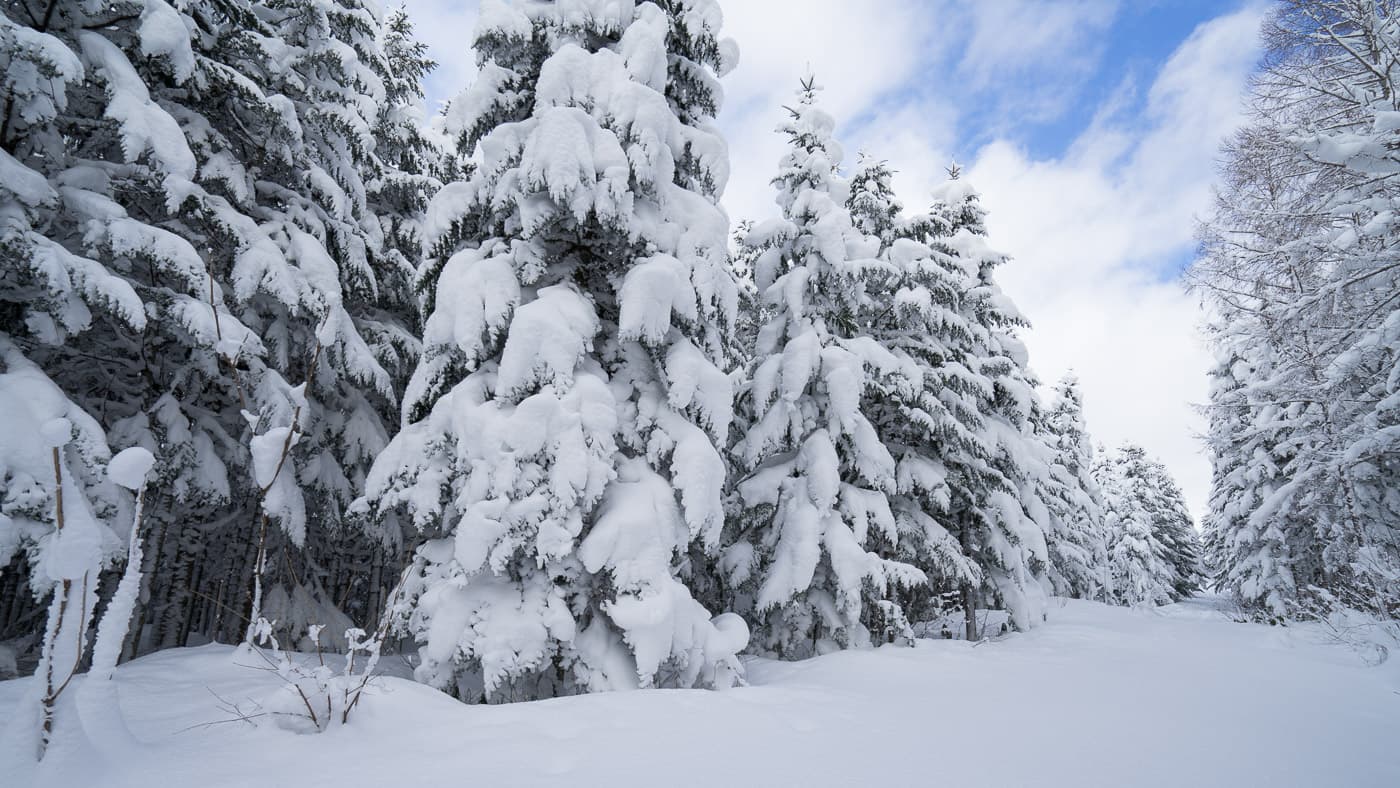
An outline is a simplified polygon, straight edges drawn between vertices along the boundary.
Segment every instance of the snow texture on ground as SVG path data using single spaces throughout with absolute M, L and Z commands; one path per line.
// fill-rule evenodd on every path
M 1083 602 L 1056 603 L 1047 626 L 976 645 L 960 641 L 920 641 L 917 647 L 842 652 L 798 663 L 749 662 L 750 686 L 727 691 L 663 690 L 610 693 L 504 706 L 467 706 L 412 681 L 386 677 L 345 726 L 309 736 L 229 720 L 219 698 L 247 707 L 276 688 L 275 675 L 239 665 L 233 648 L 218 645 L 162 652 L 123 666 L 116 675 L 122 713 L 139 744 L 136 749 L 104 747 L 100 729 L 85 738 L 62 725 L 42 773 L 23 780 L 39 786 L 369 786 L 390 784 L 524 786 L 915 786 L 939 784 L 966 786 L 1398 786 L 1400 775 L 1400 658 L 1374 668 L 1311 629 L 1232 623 L 1219 600 L 1207 598 L 1155 610 L 1130 610 Z M 0 720 L 8 720 L 29 679 L 0 682 Z

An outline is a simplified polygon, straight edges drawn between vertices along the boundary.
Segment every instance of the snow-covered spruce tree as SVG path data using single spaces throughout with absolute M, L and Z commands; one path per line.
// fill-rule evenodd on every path
M 1046 534 L 1050 563 L 1050 579 L 1057 594 L 1078 598 L 1103 599 L 1109 594 L 1108 557 L 1102 496 L 1092 474 L 1094 461 L 1092 445 L 1083 414 L 1082 399 L 1077 378 L 1070 372 L 1055 385 L 1055 401 L 1043 419 L 1045 436 L 1053 453 L 1050 492 L 1045 501 L 1050 515 L 1050 526 Z
M 1148 457 L 1141 447 L 1127 443 L 1110 455 L 1096 461 L 1094 475 L 1104 494 L 1114 597 L 1119 603 L 1129 605 L 1160 604 L 1185 598 L 1199 589 L 1202 577 L 1197 536 L 1179 488 L 1161 463 Z
M 763 252 L 763 247 L 749 242 L 749 235 L 756 228 L 752 220 L 742 220 L 736 224 L 730 258 L 730 267 L 738 288 L 738 304 L 736 322 L 729 351 L 730 362 L 736 373 L 742 375 L 750 365 L 760 329 L 767 321 L 766 308 L 757 287 L 755 277 L 757 261 Z
M 1208 422 L 1206 440 L 1212 463 L 1211 489 L 1209 503 L 1202 525 L 1202 562 L 1208 588 L 1224 590 L 1227 582 L 1230 547 L 1241 517 L 1246 517 L 1253 498 L 1247 494 L 1242 496 L 1243 486 L 1240 472 L 1245 460 L 1242 442 L 1250 421 L 1250 411 L 1242 393 L 1242 380 L 1249 376 L 1249 368 L 1237 366 L 1248 363 L 1221 336 L 1229 327 L 1213 321 L 1205 326 L 1215 353 L 1215 362 L 1209 373 L 1209 403 L 1204 409 Z M 1250 502 L 1240 506 L 1234 502 L 1241 498 Z
M 747 472 L 737 486 L 746 510 L 729 530 L 722 567 L 738 608 L 754 623 L 754 648 L 786 658 L 799 658 L 837 648 L 870 644 L 870 622 L 892 618 L 881 607 L 898 587 L 924 582 L 921 571 L 880 554 L 897 543 L 897 528 L 886 496 L 894 491 L 895 463 L 864 412 L 877 375 L 893 373 L 897 359 L 870 337 L 866 327 L 874 307 L 868 290 L 874 277 L 885 276 L 876 245 L 853 228 L 845 203 L 847 185 L 837 174 L 842 152 L 833 138 L 834 120 L 817 106 L 815 78 L 803 80 L 798 102 L 780 129 L 789 143 L 774 181 L 782 217 L 765 222 L 748 234 L 748 243 L 763 250 L 756 263 L 756 284 L 770 314 L 758 334 L 751 376 L 741 399 L 750 426 L 735 449 Z
M 1298 365 L 1300 358 L 1319 359 L 1317 336 L 1285 334 L 1277 315 L 1279 308 L 1324 285 L 1321 263 L 1299 240 L 1323 232 L 1328 216 L 1309 207 L 1310 193 L 1335 190 L 1339 172 L 1308 165 L 1287 138 L 1288 130 L 1276 124 L 1258 124 L 1242 130 L 1224 146 L 1224 166 L 1213 218 L 1201 231 L 1204 254 L 1189 273 L 1194 286 L 1208 294 L 1216 315 L 1211 333 L 1219 363 L 1212 373 L 1209 445 L 1213 462 L 1212 493 L 1204 524 L 1214 582 L 1253 614 L 1275 618 L 1290 615 L 1298 603 L 1329 584 L 1323 552 L 1328 538 L 1308 507 L 1285 505 L 1299 491 L 1288 479 L 1305 464 L 1329 405 L 1298 392 L 1297 379 L 1318 379 L 1310 364 Z
M 6 305 L 2 329 L 72 400 L 97 418 L 113 447 L 145 446 L 160 458 L 147 505 L 147 564 L 129 652 L 185 642 L 192 633 L 236 639 L 251 601 L 256 555 L 278 557 L 265 565 L 289 611 L 339 624 L 312 554 L 293 549 L 336 527 L 371 457 L 386 442 L 394 390 L 383 364 L 396 354 L 389 327 L 403 319 L 380 306 L 378 279 L 384 235 L 365 205 L 365 176 L 378 170 L 369 131 L 380 88 L 359 58 L 374 56 L 374 17 L 357 4 L 322 8 L 237 2 L 183 6 L 149 3 L 51 4 L 54 13 L 34 19 L 17 6 L 5 29 L 20 51 L 70 62 L 37 67 L 38 82 L 8 82 L 3 102 L 7 182 L 36 182 L 52 196 L 16 201 L 26 207 L 4 229 L 4 245 L 29 267 L 5 267 L 0 295 Z
M 69 463 L 55 462 L 37 477 L 12 463 L 0 480 L 7 534 L 0 537 L 6 564 L 0 640 L 18 636 L 41 648 L 41 673 L 50 673 L 52 635 L 92 610 L 98 587 L 97 570 L 107 556 L 94 549 L 81 570 L 68 561 L 61 587 L 86 586 L 80 601 L 55 590 L 53 569 L 36 548 L 65 541 L 23 525 L 24 521 L 57 524 L 55 486 L 60 465 L 84 483 L 65 487 L 65 519 L 110 524 L 98 497 L 85 488 L 98 482 L 108 454 L 108 430 L 143 394 L 140 338 L 157 325 L 141 280 L 162 282 L 160 293 L 178 310 L 180 295 L 197 302 L 209 290 L 202 262 L 188 243 L 152 223 L 144 209 L 131 214 L 112 197 L 130 196 L 164 214 L 167 201 L 177 202 L 195 172 L 195 162 L 166 111 L 151 102 L 141 79 L 111 39 L 127 41 L 146 33 L 146 59 L 186 77 L 190 55 L 180 20 L 168 5 L 151 2 L 137 27 L 135 4 L 97 5 L 50 3 L 37 17 L 18 5 L 7 6 L 0 17 L 0 261 L 0 344 L 4 344 L 4 385 L 24 414 L 29 397 L 49 413 L 32 421 L 19 417 L 14 428 L 31 431 L 61 417 L 77 427 L 74 442 L 57 426 L 51 432 Z M 74 666 L 83 656 L 81 645 L 65 635 L 63 665 Z M 49 633 L 34 639 L 48 598 Z
M 1174 601 L 1185 598 L 1200 590 L 1203 576 L 1200 554 L 1200 541 L 1181 490 L 1163 463 L 1148 457 L 1140 446 L 1126 444 L 1121 450 L 1123 474 L 1137 493 L 1142 509 L 1148 517 L 1155 537 L 1163 547 L 1165 559 L 1170 568 L 1170 582 Z
M 1265 379 L 1270 349 L 1257 341 L 1256 329 L 1247 315 L 1239 315 L 1211 331 L 1218 361 L 1211 373 L 1208 440 L 1213 466 L 1211 495 L 1204 523 L 1204 555 L 1213 588 L 1230 593 L 1247 611 L 1276 620 L 1292 613 L 1302 591 L 1323 583 L 1323 544 L 1309 520 L 1287 510 L 1275 511 L 1262 506 L 1284 485 L 1283 470 L 1289 467 L 1292 455 L 1287 418 L 1293 405 L 1254 407 L 1249 401 L 1252 382 Z
M 983 581 L 981 568 L 965 554 L 953 521 L 953 512 L 979 490 L 1002 487 L 1005 480 L 990 471 L 990 452 L 982 436 L 985 427 L 981 397 L 991 386 L 968 368 L 974 331 L 960 311 L 972 280 L 967 268 L 955 257 L 908 238 L 895 237 L 880 257 L 889 270 L 871 282 L 870 300 L 876 311 L 868 320 L 868 330 L 877 343 L 894 354 L 901 374 L 875 376 L 865 409 L 879 437 L 896 462 L 894 489 L 887 495 L 898 533 L 891 555 L 924 571 L 930 583 L 891 590 L 893 605 L 881 605 L 888 625 L 910 617 L 920 620 L 941 616 L 947 595 L 966 596 Z M 866 224 L 878 232 L 896 202 L 885 178 L 873 178 L 863 200 L 849 202 L 874 221 Z M 873 246 L 880 239 L 873 234 L 867 238 Z
M 862 151 L 858 156 L 856 167 L 851 177 L 846 206 L 851 215 L 854 226 L 861 233 L 879 239 L 881 252 L 886 251 L 904 232 L 903 207 L 893 192 L 892 182 L 893 172 L 885 161 L 877 159 Z
M 1224 179 L 1217 211 L 1202 236 L 1206 251 L 1194 277 L 1233 328 L 1231 340 L 1257 352 L 1248 359 L 1257 369 L 1240 382 L 1249 425 L 1233 443 L 1242 455 L 1217 458 L 1217 464 L 1236 469 L 1223 479 L 1242 496 L 1217 495 L 1219 527 L 1225 527 L 1226 585 L 1245 606 L 1269 616 L 1288 615 L 1298 607 L 1347 606 L 1392 619 L 1400 598 L 1400 490 L 1395 460 L 1400 432 L 1400 376 L 1395 373 L 1400 346 L 1400 268 L 1395 261 L 1395 205 L 1400 189 L 1393 149 L 1398 134 L 1397 71 L 1389 54 L 1400 41 L 1395 2 L 1352 0 L 1281 1 L 1265 25 L 1266 61 L 1253 87 L 1254 120 L 1225 151 Z M 1230 442 L 1213 446 L 1216 452 L 1233 452 Z
M 720 536 L 725 465 L 716 446 L 726 435 L 732 410 L 731 378 L 718 365 L 736 309 L 737 289 L 726 264 L 728 221 L 716 202 L 727 178 L 725 146 L 710 122 L 722 99 L 716 77 L 736 60 L 731 45 L 717 38 L 721 13 L 711 0 L 608 5 L 574 1 L 487 3 L 475 38 L 482 68 L 475 84 L 449 106 L 446 128 L 482 161 L 470 179 L 447 184 L 431 203 L 425 237 L 434 254 L 419 274 L 430 297 L 424 350 L 403 405 L 404 428 L 375 463 L 365 501 L 379 514 L 402 508 L 422 534 L 396 614 L 396 626 L 422 643 L 418 679 L 463 697 L 508 700 L 644 686 L 725 686 L 736 680 L 747 635 L 741 618 L 710 615 L 685 586 L 692 551 L 714 553 Z
M 1121 452 L 1106 452 L 1101 449 L 1095 453 L 1093 475 L 1103 494 L 1109 568 L 1110 601 L 1126 606 L 1150 606 L 1168 603 L 1173 598 L 1170 565 L 1165 558 L 1165 549 L 1154 535 L 1149 517 L 1141 505 L 1141 499 L 1125 474 Z
M 468 163 L 446 151 L 425 129 L 423 80 L 437 65 L 427 55 L 427 46 L 413 38 L 413 26 L 406 12 L 401 8 L 389 11 L 378 34 L 382 55 L 370 61 L 384 87 L 384 99 L 378 106 L 373 128 L 374 152 L 380 166 L 367 184 L 369 209 L 383 227 L 386 259 L 380 267 L 380 290 L 396 315 L 406 314 L 414 317 L 413 334 L 421 333 L 415 278 L 423 255 L 422 225 L 429 200 L 445 182 L 463 177 Z M 401 343 L 400 355 L 390 373 L 407 378 L 415 366 L 418 343 L 411 337 Z
M 383 249 L 374 261 L 379 299 L 359 323 L 366 340 L 381 350 L 380 357 L 397 393 L 404 390 L 420 351 L 421 319 L 415 279 L 423 257 L 422 225 L 429 198 L 441 188 L 442 182 L 461 175 L 463 162 L 451 155 L 425 129 L 423 80 L 437 66 L 427 55 L 427 47 L 414 38 L 412 23 L 403 8 L 389 10 L 377 28 L 377 49 L 369 51 L 363 30 L 356 31 L 361 43 L 356 49 L 383 86 L 382 100 L 376 100 L 372 120 L 373 156 L 364 162 L 367 211 L 382 227 Z M 383 611 L 385 598 L 405 552 L 406 525 L 394 516 L 372 518 L 354 517 L 348 527 L 333 528 L 316 544 L 328 587 L 346 601 L 344 612 L 355 621 L 373 625 Z M 363 465 L 352 479 L 356 492 L 363 491 Z M 397 425 L 396 408 L 382 415 L 386 424 Z
M 749 243 L 749 236 L 756 226 L 752 220 L 742 220 L 736 223 L 731 239 L 729 266 L 738 290 L 736 319 L 725 349 L 726 364 L 730 371 L 733 392 L 742 392 L 752 368 L 759 332 L 769 317 L 769 308 L 764 305 L 755 281 L 756 264 L 764 249 Z M 733 449 L 752 425 L 754 414 L 736 399 L 722 453 L 727 468 L 724 490 L 725 523 L 736 523 L 746 516 L 748 509 L 737 486 L 747 473 L 744 458 Z M 733 607 L 733 595 L 728 587 L 725 572 L 719 565 L 723 550 L 715 556 L 692 556 L 692 572 L 687 581 L 692 593 L 710 609 L 728 609 Z
M 957 537 L 963 557 L 980 569 L 980 581 L 962 581 L 961 590 L 968 639 L 979 637 L 975 610 L 984 603 L 983 592 L 991 595 L 989 602 L 1007 609 L 1016 627 L 1026 629 L 1043 619 L 1048 558 L 1045 535 L 1050 518 L 1043 501 L 1043 488 L 1050 479 L 1049 452 L 1036 432 L 1033 414 L 1038 406 L 1024 346 L 1013 332 L 1027 323 L 995 283 L 994 270 L 1008 259 L 988 246 L 984 212 L 977 193 L 952 165 L 949 179 L 934 191 L 931 211 L 908 222 L 905 231 L 961 267 L 962 288 L 956 312 L 966 328 L 966 338 L 944 374 L 966 376 L 963 383 L 974 396 L 976 419 L 972 443 L 952 449 L 962 468 L 949 476 L 949 505 L 945 515 L 947 530 Z

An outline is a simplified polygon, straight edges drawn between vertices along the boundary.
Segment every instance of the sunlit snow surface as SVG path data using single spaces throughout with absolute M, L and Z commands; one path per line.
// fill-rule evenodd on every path
M 1400 656 L 1379 667 L 1367 667 L 1352 650 L 1328 643 L 1315 630 L 1232 623 L 1217 600 L 1207 598 L 1148 612 L 1081 602 L 1056 603 L 1048 626 L 974 646 L 959 641 L 922 641 L 917 648 L 838 653 L 800 663 L 751 662 L 749 687 L 726 691 L 680 690 L 623 692 L 502 706 L 467 706 L 408 680 L 387 677 L 346 726 L 312 737 L 230 721 L 218 698 L 249 708 L 274 688 L 275 675 L 238 665 L 232 648 L 219 646 L 161 652 L 117 670 L 122 710 L 141 747 L 109 751 L 98 729 L 85 740 L 63 725 L 42 774 L 14 782 L 10 764 L 0 764 L 6 786 L 320 786 L 441 785 L 520 786 L 1272 786 L 1400 786 Z M 0 683 L 0 720 L 7 720 L 28 679 Z

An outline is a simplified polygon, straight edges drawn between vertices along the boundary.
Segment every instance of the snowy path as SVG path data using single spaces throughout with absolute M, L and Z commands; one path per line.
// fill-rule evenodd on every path
M 1351 652 L 1301 631 L 1231 623 L 1205 599 L 1151 613 L 1073 602 L 1054 611 L 1047 627 L 975 647 L 959 642 L 924 642 L 919 648 L 840 653 L 802 663 L 751 663 L 752 687 L 727 692 L 659 691 L 590 696 L 497 707 L 467 707 L 411 682 L 389 679 L 346 728 L 311 737 L 235 724 L 176 731 L 225 717 L 211 693 L 243 700 L 272 686 L 269 676 L 233 665 L 226 646 L 164 652 L 118 671 L 123 709 L 144 749 L 108 760 L 86 748 L 49 761 L 69 767 L 47 776 L 42 785 L 179 786 L 565 785 L 576 786 L 918 786 L 1400 786 L 1400 657 L 1378 668 L 1363 666 Z M 0 719 L 5 719 L 24 682 L 0 683 Z

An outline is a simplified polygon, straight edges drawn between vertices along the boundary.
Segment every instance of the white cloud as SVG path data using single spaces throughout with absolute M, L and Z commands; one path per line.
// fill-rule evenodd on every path
M 1163 279 L 1161 267 L 1177 262 L 1193 248 L 1194 218 L 1208 209 L 1217 144 L 1241 122 L 1240 96 L 1258 54 L 1256 39 L 1261 10 L 1248 8 L 1205 23 L 1167 60 L 1148 92 L 1146 110 L 1134 128 L 1102 119 L 1077 140 L 1063 160 L 1032 161 L 1012 145 L 996 142 L 981 150 L 969 175 L 984 194 L 995 243 L 1016 258 L 1001 274 L 1003 285 L 1035 324 L 1028 340 L 1035 368 L 1050 380 L 1072 367 L 1084 383 L 1087 413 L 1097 437 L 1110 444 L 1132 439 L 1166 461 L 1180 481 L 1196 513 L 1204 510 L 1210 470 L 1197 438 L 1203 423 L 1192 405 L 1205 402 L 1209 354 L 1196 330 L 1203 315 L 1173 277 Z
M 949 25 L 971 30 L 956 70 L 969 90 L 983 92 L 992 89 L 993 111 L 998 123 L 1051 119 L 1061 116 L 1100 60 L 1107 44 L 1107 34 L 1118 12 L 1118 0 L 1062 0 L 1053 4 L 1034 0 L 984 0 L 975 4 L 948 3 L 944 13 Z
M 1040 71 L 1046 62 L 1055 60 L 1057 73 L 1074 72 L 1092 66 L 1103 43 L 1098 40 L 1111 24 L 1117 11 L 1118 0 L 1075 0 L 1050 4 L 1033 0 L 988 0 L 984 2 L 959 7 L 968 14 L 971 32 L 960 66 L 961 71 L 977 79 L 975 87 L 986 87 L 994 80 L 1034 70 Z

